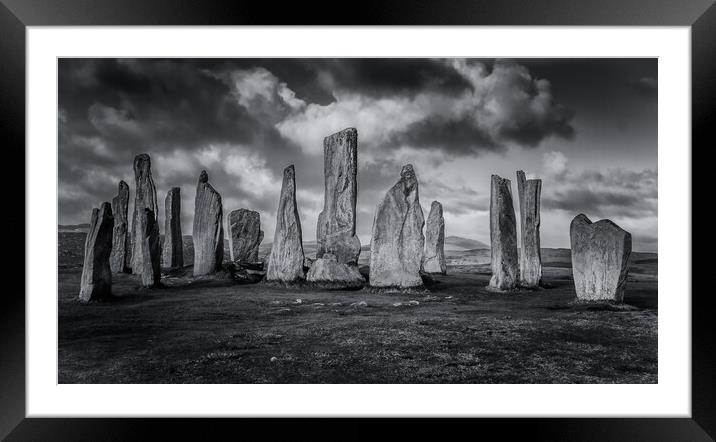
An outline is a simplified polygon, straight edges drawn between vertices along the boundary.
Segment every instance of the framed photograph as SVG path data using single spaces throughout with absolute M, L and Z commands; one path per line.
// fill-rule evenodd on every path
M 291 6 L 278 12 L 247 3 L 184 4 L 62 1 L 51 4 L 3 0 L 0 9 L 2 143 L 25 167 L 24 297 L 16 289 L 3 308 L 1 436 L 9 440 L 139 438 L 162 417 L 203 418 L 169 424 L 183 436 L 218 435 L 235 425 L 266 426 L 260 418 L 324 417 L 364 419 L 332 421 L 356 438 L 367 435 L 368 417 L 471 417 L 460 423 L 504 430 L 506 417 L 514 422 L 506 432 L 550 440 L 712 440 L 716 434 L 709 290 L 693 290 L 692 227 L 692 151 L 713 145 L 716 65 L 716 7 L 709 1 L 580 5 L 559 1 L 539 1 L 539 10 L 519 8 L 519 2 L 408 5 L 397 1 L 329 20 Z M 432 428 L 421 419 L 399 434 L 424 434 Z M 296 432 L 297 421 L 278 420 L 276 428 Z

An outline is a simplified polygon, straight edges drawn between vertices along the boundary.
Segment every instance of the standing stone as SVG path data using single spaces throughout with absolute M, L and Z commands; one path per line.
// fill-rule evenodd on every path
M 259 251 L 259 247 L 264 237 L 264 233 L 260 228 L 260 214 L 256 211 L 240 208 L 229 213 L 229 235 L 231 260 L 235 262 L 248 262 L 255 263 L 259 261 L 258 255 Z
M 304 257 L 301 226 L 296 202 L 295 167 L 291 165 L 284 169 L 282 185 L 276 219 L 275 233 L 267 270 L 266 281 L 292 282 L 304 279 L 304 272 L 303 267 Z
M 509 179 L 504 179 L 496 175 L 492 175 L 491 180 L 490 221 L 491 253 L 491 266 L 492 274 L 489 284 L 490 288 L 498 290 L 511 290 L 516 287 L 518 276 L 518 259 L 516 225 L 516 221 L 511 190 L 511 183 Z
M 181 196 L 179 187 L 173 187 L 167 194 L 165 201 L 165 233 L 163 251 L 163 266 L 170 268 L 179 268 L 183 267 L 183 241 L 181 227 Z
M 576 293 L 578 300 L 595 301 L 607 301 L 622 302 L 628 271 L 628 263 L 631 251 L 631 234 L 608 219 L 604 219 L 593 223 L 583 214 L 579 214 L 572 221 L 570 227 L 572 270 Z
M 316 258 L 320 258 L 326 253 L 333 254 L 339 263 L 357 263 L 361 247 L 360 241 L 355 234 L 356 222 L 357 168 L 357 129 L 349 128 L 324 138 L 324 171 L 325 183 L 323 211 L 319 214 L 317 226 L 317 247 Z
M 112 209 L 114 217 L 114 223 L 112 243 L 112 248 L 110 258 L 110 265 L 112 272 L 117 273 L 123 272 L 130 273 L 130 267 L 129 256 L 130 250 L 130 245 L 128 223 L 129 186 L 123 180 L 119 182 L 118 191 L 118 195 L 112 199 Z
M 193 272 L 194 276 L 206 275 L 220 270 L 222 265 L 224 249 L 223 214 L 222 201 L 220 194 L 209 184 L 207 171 L 202 170 L 197 187 L 195 201 L 195 212 L 193 224 L 194 260 Z
M 84 259 L 79 297 L 81 301 L 101 300 L 111 296 L 112 273 L 110 265 L 110 257 L 112 246 L 114 220 L 110 203 L 105 201 L 99 208 L 92 209 L 90 224 L 85 243 Z
M 424 238 L 422 230 L 425 223 L 422 209 L 419 202 L 418 183 L 412 164 L 403 166 L 398 182 L 387 193 L 383 200 L 378 204 L 373 224 L 371 244 L 370 267 L 370 285 L 377 287 L 394 287 L 407 288 L 420 286 L 423 284 L 419 273 L 423 256 Z
M 149 208 L 145 208 L 143 213 L 138 218 L 138 226 L 142 236 L 139 238 L 137 250 L 141 255 L 142 268 L 140 270 L 142 285 L 146 287 L 155 287 L 160 285 L 161 269 L 161 261 L 160 238 L 158 223 L 155 215 Z
M 425 252 L 422 265 L 424 272 L 446 274 L 446 265 L 444 251 L 444 237 L 445 239 L 444 226 L 443 209 L 441 204 L 437 201 L 433 201 L 426 225 L 425 246 Z
M 540 286 L 542 275 L 540 241 L 540 196 L 542 183 L 540 179 L 534 179 L 526 180 L 524 171 L 517 171 L 517 178 L 520 209 L 521 245 L 521 251 L 519 259 L 519 285 L 528 288 L 536 288 Z
M 137 274 L 141 274 L 144 266 L 142 253 L 140 251 L 140 243 L 145 234 L 144 230 L 139 225 L 139 219 L 144 215 L 144 209 L 148 209 L 156 216 L 158 209 L 156 192 L 151 170 L 151 161 L 148 154 L 140 154 L 135 157 L 133 166 L 135 175 L 135 198 L 133 212 L 131 237 L 132 245 L 131 263 L 132 273 Z

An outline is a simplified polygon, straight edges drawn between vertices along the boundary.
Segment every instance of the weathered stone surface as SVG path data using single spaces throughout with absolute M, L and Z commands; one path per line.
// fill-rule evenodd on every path
M 181 227 L 181 195 L 179 187 L 173 187 L 168 192 L 165 199 L 165 232 L 162 256 L 163 266 L 170 268 L 179 268 L 183 267 L 183 241 Z
M 228 228 L 229 228 L 230 253 L 232 261 L 258 262 L 259 247 L 264 237 L 264 233 L 260 228 L 260 216 L 259 212 L 241 208 L 230 212 Z
M 371 244 L 370 267 L 370 285 L 376 287 L 395 287 L 406 288 L 422 286 L 422 280 L 419 273 L 423 256 L 424 238 L 422 230 L 424 225 L 424 215 L 419 202 L 418 181 L 412 166 L 409 164 L 402 167 L 400 179 L 387 193 L 383 200 L 378 204 L 373 224 Z
M 209 184 L 207 171 L 203 170 L 198 181 L 195 200 L 195 211 L 193 225 L 194 263 L 193 272 L 194 276 L 198 276 L 210 274 L 220 270 L 222 265 L 224 249 L 223 214 L 222 200 L 220 194 Z
M 335 287 L 356 288 L 361 287 L 365 284 L 365 280 L 359 271 L 357 264 L 346 264 L 338 261 L 335 255 L 328 253 L 324 253 L 322 257 L 315 260 L 312 264 L 306 276 L 307 281 L 320 284 L 327 284 Z
M 141 274 L 144 266 L 142 253 L 140 253 L 140 243 L 145 233 L 143 229 L 139 226 L 139 218 L 144 215 L 144 208 L 149 209 L 156 218 L 158 211 L 158 206 L 155 185 L 152 177 L 151 168 L 151 161 L 148 154 L 140 154 L 135 157 L 133 166 L 135 175 L 135 196 L 132 221 L 131 240 L 132 244 L 131 263 L 132 273 L 137 274 Z
M 324 175 L 325 179 L 324 202 L 324 210 L 319 214 L 317 226 L 317 248 L 316 257 L 320 258 L 326 253 L 334 255 L 339 263 L 357 263 L 361 245 L 359 239 L 355 234 L 356 218 L 357 174 L 357 129 L 349 128 L 324 138 Z
M 491 266 L 492 274 L 489 284 L 491 288 L 499 290 L 511 290 L 516 287 L 518 276 L 518 259 L 516 225 L 516 220 L 512 197 L 510 180 L 492 174 L 491 181 L 490 222 L 491 252 Z
M 443 210 L 442 205 L 437 201 L 433 201 L 426 225 L 425 244 L 425 253 L 423 258 L 422 269 L 424 272 L 446 274 L 446 265 L 444 251 L 444 241 L 445 240 Z
M 579 214 L 572 221 L 570 227 L 572 270 L 576 293 L 578 299 L 588 301 L 609 301 L 622 302 L 628 273 L 628 263 L 631 252 L 631 234 L 608 219 L 604 219 L 593 223 L 583 214 Z
M 284 169 L 282 186 L 280 196 L 276 220 L 276 225 L 273 243 L 268 263 L 266 281 L 293 282 L 304 279 L 304 256 L 302 240 L 302 230 L 296 200 L 295 167 L 291 165 Z
M 526 288 L 535 288 L 540 287 L 542 276 L 540 240 L 540 201 L 542 180 L 538 179 L 527 180 L 524 171 L 517 171 L 517 177 L 520 212 L 521 246 L 521 252 L 519 256 L 519 285 Z
M 139 239 L 137 251 L 141 254 L 142 267 L 140 270 L 142 285 L 146 287 L 155 287 L 160 284 L 161 272 L 161 260 L 160 237 L 159 228 L 156 216 L 150 209 L 145 208 L 143 214 L 138 217 L 138 225 L 143 236 Z
M 113 226 L 114 220 L 110 203 L 105 201 L 99 208 L 92 209 L 90 224 L 85 243 L 84 259 L 79 296 L 81 301 L 100 300 L 111 296 L 112 274 L 110 263 L 113 235 Z
M 120 180 L 118 188 L 118 195 L 112 199 L 112 210 L 114 218 L 114 224 L 112 242 L 112 248 L 110 258 L 110 266 L 113 273 L 130 272 L 130 252 L 131 242 L 129 236 L 128 214 L 129 192 L 129 187 L 126 182 Z

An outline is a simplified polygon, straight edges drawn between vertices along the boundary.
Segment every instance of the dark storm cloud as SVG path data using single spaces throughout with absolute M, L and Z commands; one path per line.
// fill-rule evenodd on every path
M 375 59 L 356 58 L 352 59 L 320 59 L 313 65 L 317 73 L 323 73 L 328 76 L 331 86 L 347 91 L 355 91 L 369 96 L 378 97 L 401 95 L 413 95 L 419 92 L 434 91 L 451 95 L 456 95 L 473 87 L 466 79 L 440 60 L 428 59 Z
M 560 187 L 546 192 L 542 199 L 542 206 L 547 209 L 553 209 L 567 211 L 571 213 L 590 213 L 607 217 L 617 216 L 635 218 L 657 216 L 657 175 L 655 170 L 631 171 L 620 169 L 615 169 L 608 171 L 588 171 L 578 174 L 565 174 L 558 177 L 557 181 L 561 183 Z

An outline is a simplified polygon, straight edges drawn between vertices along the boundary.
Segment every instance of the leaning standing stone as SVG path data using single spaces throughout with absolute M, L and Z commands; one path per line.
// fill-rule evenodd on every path
M 263 239 L 264 233 L 260 228 L 260 214 L 256 211 L 241 208 L 230 212 L 228 222 L 231 260 L 235 262 L 249 262 L 254 263 L 258 262 L 259 247 Z
M 118 195 L 112 199 L 112 209 L 114 217 L 114 225 L 112 243 L 112 248 L 110 258 L 110 266 L 113 273 L 130 272 L 130 264 L 129 260 L 130 244 L 128 228 L 128 215 L 129 187 L 123 180 L 119 182 L 118 191 Z
M 490 222 L 491 252 L 491 266 L 492 274 L 489 284 L 490 288 L 500 290 L 511 290 L 516 287 L 518 275 L 518 260 L 516 226 L 516 221 L 511 190 L 511 181 L 492 174 L 491 181 Z
M 167 194 L 165 201 L 165 233 L 163 251 L 163 266 L 170 268 L 179 268 L 183 267 L 183 241 L 181 227 L 181 196 L 179 187 L 173 187 Z
M 133 213 L 131 238 L 132 244 L 131 266 L 133 274 L 141 274 L 144 266 L 142 253 L 140 253 L 140 243 L 145 233 L 139 225 L 139 218 L 144 215 L 144 209 L 148 209 L 156 216 L 158 209 L 155 185 L 152 177 L 151 168 L 151 161 L 148 154 L 140 154 L 135 157 L 133 166 L 135 175 L 135 197 Z
M 317 248 L 316 257 L 320 259 L 325 252 L 334 255 L 338 263 L 357 263 L 361 247 L 360 241 L 355 234 L 356 222 L 357 168 L 357 129 L 349 128 L 324 138 L 324 173 L 325 183 L 323 211 L 319 214 L 317 226 Z
M 444 251 L 444 240 L 445 236 L 444 229 L 444 221 L 442 204 L 437 201 L 433 201 L 426 225 L 425 246 L 425 254 L 423 260 L 422 268 L 424 272 L 446 274 L 446 265 Z
M 541 179 L 526 180 L 524 171 L 517 171 L 517 177 L 520 213 L 521 240 L 522 244 L 519 262 L 519 285 L 528 288 L 536 288 L 540 286 L 542 275 L 540 241 L 540 209 Z
M 266 281 L 293 282 L 304 279 L 304 272 L 303 267 L 304 257 L 301 225 L 296 202 L 295 167 L 291 165 L 284 169 L 282 185 L 277 213 L 275 233 L 267 270 Z
M 143 213 L 138 217 L 138 225 L 142 234 L 139 240 L 137 251 L 141 254 L 142 261 L 141 275 L 142 285 L 146 287 L 154 287 L 159 286 L 161 274 L 161 261 L 160 238 L 158 223 L 156 220 L 156 216 L 150 209 L 145 208 Z
M 588 301 L 607 301 L 622 302 L 628 273 L 628 263 L 631 251 L 631 234 L 608 219 L 604 219 L 593 223 L 583 214 L 579 214 L 572 221 L 570 227 L 572 270 L 577 299 Z
M 402 168 L 399 181 L 390 189 L 377 207 L 372 230 L 370 265 L 370 285 L 376 287 L 392 287 L 407 288 L 421 286 L 423 283 L 419 273 L 423 254 L 424 242 L 423 228 L 424 224 L 424 216 L 419 201 L 418 182 L 412 165 L 408 164 Z
M 209 184 L 207 171 L 203 170 L 200 175 L 195 198 L 195 212 L 193 224 L 194 264 L 193 272 L 194 276 L 199 276 L 213 273 L 221 269 L 224 249 L 223 216 L 222 200 L 220 194 Z
M 89 228 L 85 243 L 84 259 L 79 297 L 83 301 L 100 300 L 111 296 L 112 273 L 109 260 L 112 246 L 114 220 L 110 203 L 104 201 L 99 209 L 93 208 Z

